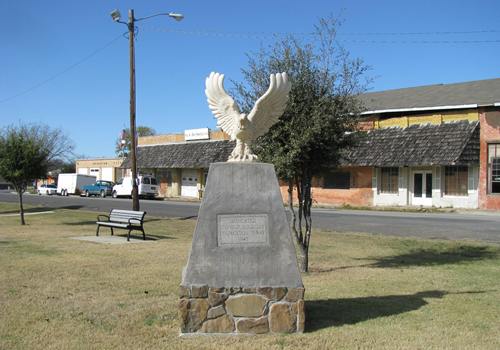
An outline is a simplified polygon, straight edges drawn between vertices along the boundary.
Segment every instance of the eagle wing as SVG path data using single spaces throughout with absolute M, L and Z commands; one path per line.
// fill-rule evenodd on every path
M 211 72 L 209 76 L 206 79 L 206 85 L 205 94 L 206 94 L 209 107 L 217 120 L 217 126 L 219 127 L 231 137 L 231 139 L 235 139 L 240 115 L 240 111 L 237 105 L 231 96 L 230 96 L 225 92 L 223 84 L 224 79 L 224 75 L 216 72 Z
M 247 117 L 252 123 L 254 131 L 254 139 L 266 133 L 279 119 L 285 110 L 288 99 L 288 95 L 291 88 L 291 84 L 286 73 L 270 74 L 270 85 L 266 93 L 257 100 L 253 108 Z

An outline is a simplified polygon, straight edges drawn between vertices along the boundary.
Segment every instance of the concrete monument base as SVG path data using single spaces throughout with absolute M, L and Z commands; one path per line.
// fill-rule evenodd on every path
M 179 309 L 182 333 L 219 333 L 250 334 L 303 332 L 305 319 L 304 306 L 304 290 L 298 267 L 293 243 L 273 165 L 261 163 L 241 163 L 215 163 L 210 166 L 207 185 L 199 213 L 188 263 L 184 269 L 181 283 Z

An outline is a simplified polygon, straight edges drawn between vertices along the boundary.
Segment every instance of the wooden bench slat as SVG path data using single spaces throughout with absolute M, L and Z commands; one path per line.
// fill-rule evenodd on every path
M 121 212 L 111 211 L 111 214 L 121 215 L 128 216 L 140 216 L 144 215 L 144 212 Z
M 116 213 L 111 212 L 109 216 L 111 217 L 124 218 L 136 218 L 141 219 L 145 216 L 143 214 L 137 215 L 126 214 Z
M 108 222 L 97 222 L 98 225 L 105 226 L 127 228 L 128 226 L 128 224 L 124 224 Z

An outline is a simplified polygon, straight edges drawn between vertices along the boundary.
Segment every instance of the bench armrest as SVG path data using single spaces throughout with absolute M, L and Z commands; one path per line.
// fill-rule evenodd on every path
M 101 215 L 103 214 L 97 216 L 97 221 L 103 221 L 99 218 L 104 217 L 102 218 L 107 218 L 106 222 L 107 221 L 111 220 L 110 219 L 108 215 Z
M 134 218 L 129 218 L 128 221 L 129 226 L 130 224 L 141 225 L 142 227 L 143 220 L 138 219 Z

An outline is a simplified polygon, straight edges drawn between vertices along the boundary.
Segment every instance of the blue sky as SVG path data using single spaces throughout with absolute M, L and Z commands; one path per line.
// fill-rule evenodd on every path
M 240 69 L 247 64 L 246 54 L 272 42 L 272 32 L 310 33 L 319 18 L 330 14 L 343 16 L 344 23 L 339 32 L 339 38 L 355 57 L 360 57 L 372 68 L 369 74 L 374 80 L 370 87 L 372 91 L 440 83 L 448 83 L 500 77 L 500 26 L 498 20 L 500 2 L 492 0 L 458 1 L 314 1 L 216 1 L 118 1 L 114 0 L 54 1 L 0 0 L 2 41 L 0 59 L 0 127 L 19 122 L 39 122 L 63 129 L 76 144 L 76 153 L 90 157 L 114 156 L 114 142 L 121 129 L 128 126 L 129 110 L 128 41 L 120 35 L 127 27 L 112 22 L 108 13 L 117 7 L 125 18 L 128 8 L 135 8 L 136 18 L 160 12 L 179 12 L 185 15 L 184 21 L 176 22 L 166 17 L 158 17 L 140 23 L 136 47 L 137 97 L 137 124 L 151 126 L 159 133 L 181 132 L 185 129 L 204 127 L 215 128 L 215 121 L 208 108 L 204 94 L 204 78 L 213 70 L 225 73 L 227 89 L 231 87 L 229 79 L 241 80 Z M 497 41 L 479 43 L 470 41 Z

